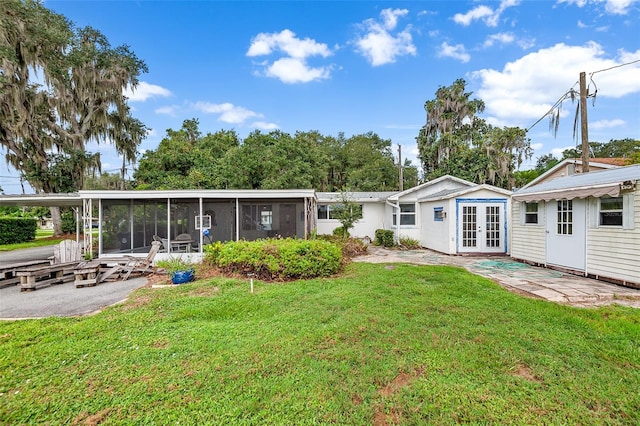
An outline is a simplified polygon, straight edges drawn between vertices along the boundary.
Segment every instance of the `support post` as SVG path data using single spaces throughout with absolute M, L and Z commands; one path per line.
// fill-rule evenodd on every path
M 588 132 L 587 109 L 587 99 L 586 76 L 585 72 L 581 72 L 579 77 L 580 91 L 580 108 L 581 122 L 582 160 L 582 172 L 585 173 L 589 172 L 589 147 Z

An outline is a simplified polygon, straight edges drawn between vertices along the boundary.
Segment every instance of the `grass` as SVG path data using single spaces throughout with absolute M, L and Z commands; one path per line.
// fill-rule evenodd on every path
M 215 279 L 164 289 L 139 289 L 125 302 L 93 316 L 78 318 L 55 318 L 0 323 L 0 422 L 11 424 L 264 424 L 287 425 L 344 424 L 451 424 L 455 423 L 530 424 L 640 424 L 640 311 L 614 306 L 595 309 L 573 308 L 510 294 L 492 282 L 454 267 L 358 264 L 350 264 L 342 277 L 276 284 L 256 283 L 256 293 L 250 294 L 247 280 Z
M 58 237 L 53 237 L 53 230 L 43 229 L 36 229 L 36 237 L 33 241 L 22 243 L 0 245 L 0 252 L 12 251 L 14 250 L 47 246 L 58 244 L 65 239 L 75 239 L 75 234 L 71 235 L 65 235 Z M 98 231 L 92 231 L 95 239 L 98 235 Z

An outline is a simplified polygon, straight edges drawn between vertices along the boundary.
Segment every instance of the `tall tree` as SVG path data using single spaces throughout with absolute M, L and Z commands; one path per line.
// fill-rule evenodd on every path
M 476 115 L 484 111 L 484 102 L 478 99 L 470 99 L 472 92 L 465 92 L 466 81 L 458 79 L 450 87 L 440 87 L 436 93 L 436 99 L 427 101 L 424 106 L 427 111 L 427 122 L 420 131 L 417 140 L 426 180 L 449 174 L 478 183 L 487 183 L 509 189 L 515 185 L 514 173 L 524 160 L 531 158 L 533 151 L 524 129 L 510 127 L 498 128 L 492 126 Z
M 625 158 L 629 164 L 640 163 L 640 140 L 628 138 L 625 139 L 613 140 L 604 143 L 596 142 L 589 142 L 589 145 L 591 157 L 600 158 Z M 565 150 L 562 152 L 562 159 L 571 158 L 581 158 L 582 150 L 580 146 Z
M 82 189 L 87 168 L 94 166 L 74 153 L 85 151 L 85 142 L 118 142 L 118 151 L 129 153 L 136 149 L 124 145 L 140 143 L 139 135 L 121 136 L 131 128 L 120 123 L 133 122 L 123 91 L 127 86 L 135 88 L 139 74 L 146 71 L 146 65 L 134 55 L 127 46 L 112 48 L 100 32 L 89 27 L 76 30 L 66 18 L 47 9 L 37 0 L 5 0 L 0 3 L 0 59 L 3 65 L 0 80 L 0 144 L 6 152 L 6 160 L 25 176 L 37 192 L 56 192 L 55 182 L 36 180 L 47 176 L 48 154 L 54 151 L 68 154 L 72 160 L 70 172 L 73 190 Z M 52 213 L 57 232 L 59 232 L 59 216 L 53 208 Z
M 417 140 L 424 173 L 429 174 L 469 145 L 477 127 L 476 115 L 484 111 L 484 102 L 478 99 L 470 99 L 472 92 L 465 92 L 466 84 L 465 79 L 457 79 L 451 86 L 438 88 L 435 99 L 426 101 L 424 107 L 427 113 L 425 125 L 421 128 Z

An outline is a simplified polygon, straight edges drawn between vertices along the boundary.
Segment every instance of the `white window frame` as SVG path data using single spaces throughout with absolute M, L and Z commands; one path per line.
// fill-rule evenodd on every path
M 625 219 L 624 214 L 625 197 L 621 196 L 616 197 L 604 197 L 598 199 L 598 226 L 603 227 L 622 228 L 624 224 Z M 618 215 L 620 220 L 620 224 L 603 224 L 603 213 L 614 213 Z M 622 204 L 620 209 L 603 209 L 602 202 L 607 201 L 618 200 Z
M 398 221 L 396 216 L 400 213 L 400 227 L 415 227 L 417 222 L 417 210 L 416 203 L 399 203 L 399 208 L 394 209 L 393 220 L 393 226 L 397 226 Z M 403 224 L 403 217 L 406 218 L 413 217 L 413 224 Z M 403 206 L 412 206 L 414 211 L 402 211 Z
M 540 204 L 537 202 L 523 202 L 522 205 L 523 212 L 522 219 L 522 223 L 525 225 L 538 225 L 540 220 Z M 535 214 L 535 222 L 528 222 L 526 217 L 530 216 L 533 217 Z M 536 207 L 536 211 L 527 211 L 528 206 L 533 206 L 534 204 Z
M 320 220 L 326 220 L 337 221 L 339 220 L 332 217 L 332 212 L 335 206 L 341 205 L 339 204 L 318 203 L 316 211 L 317 219 Z M 326 208 L 326 213 L 327 217 L 325 218 L 320 218 L 319 211 L 319 210 L 321 206 L 327 207 Z M 360 208 L 360 216 L 357 220 L 362 220 L 364 217 L 364 208 L 363 204 L 358 204 Z

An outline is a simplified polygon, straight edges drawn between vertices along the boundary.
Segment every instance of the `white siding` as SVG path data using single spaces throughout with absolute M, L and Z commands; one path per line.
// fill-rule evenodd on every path
M 360 238 L 368 237 L 374 240 L 375 236 L 375 230 L 383 228 L 390 219 L 386 220 L 385 213 L 386 210 L 384 202 L 374 203 L 371 202 L 367 203 L 363 203 L 363 218 L 356 222 L 350 232 L 352 236 Z M 333 230 L 342 225 L 339 221 L 334 219 L 317 219 L 317 232 L 319 235 L 332 234 Z M 321 204 L 329 204 L 327 203 L 318 203 Z
M 511 256 L 515 258 L 541 264 L 546 264 L 546 258 L 545 252 L 546 244 L 546 235 L 545 228 L 546 218 L 545 213 L 546 211 L 545 202 L 538 202 L 538 224 L 524 224 L 524 218 L 522 210 L 524 203 L 515 201 L 512 204 L 511 227 Z
M 634 224 L 633 229 L 627 229 L 607 227 L 594 227 L 588 229 L 587 244 L 587 273 L 604 278 L 608 278 L 640 284 L 640 189 L 636 189 L 634 200 Z M 597 210 L 590 213 L 597 216 Z
M 421 208 L 421 223 L 423 231 L 421 234 L 420 242 L 422 246 L 430 249 L 445 253 L 452 253 L 451 248 L 449 243 L 450 237 L 449 225 L 453 222 L 455 225 L 455 215 L 450 215 L 450 200 L 443 200 L 439 201 L 422 203 Z M 441 221 L 434 221 L 434 208 L 441 207 L 446 214 L 446 218 Z M 455 253 L 455 244 L 452 252 Z

